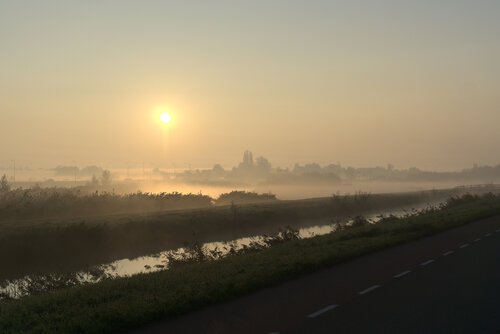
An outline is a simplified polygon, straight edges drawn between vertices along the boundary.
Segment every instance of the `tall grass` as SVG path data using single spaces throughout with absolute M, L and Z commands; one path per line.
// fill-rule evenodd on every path
M 172 270 L 113 280 L 106 280 L 97 284 L 65 289 L 0 304 L 0 333 L 60 333 L 64 332 L 103 333 L 126 331 L 160 319 L 172 317 L 214 303 L 236 297 L 279 282 L 377 250 L 442 231 L 500 213 L 500 198 L 495 195 L 478 198 L 460 198 L 461 203 L 456 202 L 409 217 L 384 221 L 376 224 L 364 224 L 327 235 L 301 240 L 284 240 L 266 249 L 238 254 L 217 261 L 205 260 L 186 263 Z
M 77 188 L 49 188 L 33 187 L 28 189 L 16 189 L 0 192 L 0 220 L 40 217 L 98 215 L 114 213 L 146 212 L 173 209 L 183 209 L 203 207 L 208 207 L 212 205 L 213 199 L 207 195 L 197 194 L 184 194 L 176 192 L 168 193 L 144 193 L 140 192 L 122 195 L 106 192 L 93 192 L 89 193 Z
M 296 227 L 317 225 L 319 219 L 327 222 L 334 219 L 368 213 L 378 213 L 404 206 L 417 206 L 442 200 L 456 192 L 447 190 L 399 194 L 359 194 L 309 200 L 291 201 L 272 201 L 255 204 L 243 204 L 227 206 L 215 206 L 177 211 L 170 211 L 150 213 L 131 213 L 109 216 L 85 216 L 77 218 L 45 218 L 23 221 L 13 218 L 0 221 L 0 262 L 2 266 L 0 278 L 15 278 L 34 273 L 47 273 L 73 271 L 125 258 L 133 258 L 180 247 L 186 242 L 198 241 L 203 242 L 232 240 L 236 238 L 273 233 L 286 226 Z M 107 194 L 85 195 L 82 199 L 75 195 L 60 193 L 52 196 L 50 190 L 38 190 L 46 195 L 39 196 L 48 201 L 67 208 L 80 201 L 89 203 L 95 200 L 98 206 L 117 203 L 121 206 L 128 202 L 153 201 L 182 201 L 185 195 L 143 194 L 139 195 L 115 196 Z M 5 210 L 20 210 L 22 204 L 17 204 L 14 209 L 10 208 Z M 15 190 L 11 193 L 22 194 L 22 190 Z M 205 196 L 199 199 L 205 202 Z M 70 203 L 67 207 L 64 203 Z

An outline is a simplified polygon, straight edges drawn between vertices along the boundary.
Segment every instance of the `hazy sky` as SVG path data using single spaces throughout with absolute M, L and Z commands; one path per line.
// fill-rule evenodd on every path
M 18 160 L 47 165 L 66 164 L 118 166 L 148 164 L 209 166 L 218 161 L 227 167 L 237 164 L 246 148 L 267 157 L 276 165 L 290 165 L 295 162 L 338 162 L 357 166 L 394 164 L 398 167 L 414 166 L 437 169 L 456 169 L 473 164 L 500 164 L 500 1 L 477 0 L 387 1 L 234 1 L 102 1 L 12 1 L 0 0 L 0 161 Z M 171 110 L 174 120 L 165 134 L 157 119 L 156 106 L 163 106 Z

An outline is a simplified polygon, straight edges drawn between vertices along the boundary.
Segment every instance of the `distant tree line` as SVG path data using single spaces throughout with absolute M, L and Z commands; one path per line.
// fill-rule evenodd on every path
M 178 176 L 183 182 L 218 185 L 228 185 L 253 183 L 280 184 L 308 183 L 337 184 L 342 181 L 387 181 L 444 182 L 448 181 L 467 182 L 482 182 L 486 183 L 500 180 L 500 165 L 494 166 L 481 166 L 475 165 L 471 168 L 453 172 L 440 172 L 426 171 L 413 167 L 406 169 L 398 169 L 393 165 L 356 168 L 339 164 L 330 164 L 322 166 L 318 163 L 300 164 L 295 164 L 293 168 L 273 168 L 269 160 L 263 157 L 254 158 L 252 152 L 245 151 L 242 161 L 236 166 L 231 169 L 226 170 L 218 163 L 211 169 L 186 171 Z
M 88 166 L 80 169 L 79 167 L 75 166 L 58 166 L 53 169 L 56 175 L 65 176 L 70 176 L 87 177 L 95 175 L 100 175 L 104 170 L 104 169 L 98 166 L 92 165 L 93 166 Z

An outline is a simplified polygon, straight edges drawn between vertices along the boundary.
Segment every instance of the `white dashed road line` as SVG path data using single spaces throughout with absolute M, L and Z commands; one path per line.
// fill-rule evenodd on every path
M 363 295 L 372 291 L 380 287 L 380 285 L 374 285 L 366 289 L 359 292 L 358 293 L 359 295 Z
M 314 318 L 327 312 L 334 309 L 335 308 L 339 306 L 335 304 L 332 304 L 309 315 L 308 314 L 308 318 Z
M 308 318 L 315 318 L 321 315 L 338 307 L 336 304 L 332 304 L 321 309 L 315 312 L 308 315 Z M 363 290 L 358 292 L 359 295 L 363 295 L 368 293 L 380 287 L 380 285 L 373 285 Z M 396 279 L 404 276 L 410 273 L 410 270 L 407 270 L 393 276 Z M 434 259 L 430 259 L 420 264 L 422 266 L 426 266 L 434 262 Z M 455 252 L 452 250 L 443 253 L 443 256 L 447 256 L 452 254 Z M 467 247 L 470 245 L 467 243 L 462 245 L 458 248 L 462 249 Z M 488 233 L 483 236 L 486 237 L 490 237 L 493 233 Z M 481 238 L 477 238 L 472 241 L 477 242 L 481 241 Z M 271 332 L 268 334 L 280 334 L 280 332 Z M 498 229 L 494 232 L 500 232 L 500 229 Z
M 396 278 L 399 278 L 411 272 L 410 270 L 405 270 L 407 271 L 404 271 L 392 277 Z
M 425 266 L 432 263 L 433 261 L 434 263 L 434 259 L 429 259 L 431 260 L 428 260 L 419 264 L 422 266 Z
M 430 259 L 430 260 L 424 262 L 419 265 L 424 266 L 425 266 L 435 261 L 434 259 Z

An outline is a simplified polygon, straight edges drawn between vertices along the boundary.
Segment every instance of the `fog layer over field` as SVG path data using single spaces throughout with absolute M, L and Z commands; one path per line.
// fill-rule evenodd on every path
M 156 193 L 173 192 L 203 194 L 216 198 L 222 193 L 239 190 L 276 194 L 279 199 L 299 199 L 329 196 L 334 193 L 346 194 L 361 191 L 374 193 L 401 192 L 446 188 L 476 184 L 488 184 L 500 182 L 500 165 L 492 166 L 480 166 L 476 164 L 469 168 L 453 171 L 427 171 L 415 167 L 402 169 L 390 164 L 384 166 L 358 167 L 344 166 L 338 163 L 322 164 L 315 163 L 295 164 L 291 167 L 274 166 L 269 159 L 262 156 L 255 157 L 251 151 L 245 151 L 241 162 L 230 168 L 215 163 L 211 168 L 163 168 L 148 166 L 121 168 L 106 168 L 94 165 L 85 166 L 61 165 L 50 168 L 38 168 L 25 164 L 15 165 L 13 161 L 0 163 L 0 175 L 5 174 L 7 180 L 13 188 L 38 186 L 47 187 L 55 186 L 76 188 L 84 192 L 103 192 L 123 194 L 138 192 Z

